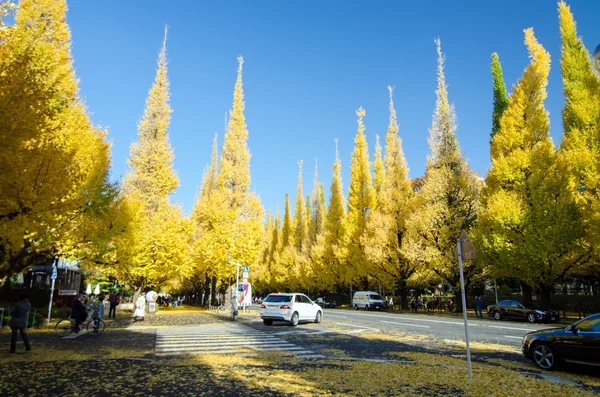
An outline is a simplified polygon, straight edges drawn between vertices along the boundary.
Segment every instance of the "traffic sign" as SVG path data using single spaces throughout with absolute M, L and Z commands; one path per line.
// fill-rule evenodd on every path
M 242 271 L 242 272 L 247 273 L 249 271 L 249 267 L 247 266 L 243 266 Z
M 54 280 L 57 278 L 57 269 L 54 265 L 53 267 L 53 271 L 52 272 L 51 279 Z
M 243 272 L 242 277 L 243 278 L 247 279 L 248 277 L 248 272 L 246 271 L 247 272 Z

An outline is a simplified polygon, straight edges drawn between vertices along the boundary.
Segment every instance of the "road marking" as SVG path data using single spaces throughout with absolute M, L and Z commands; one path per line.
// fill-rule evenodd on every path
M 513 327 L 501 326 L 485 325 L 481 325 L 479 326 L 485 327 L 503 329 L 517 330 L 524 331 L 529 331 L 527 332 L 533 331 L 532 329 L 522 328 Z
M 523 337 L 513 336 L 506 336 L 506 335 L 503 337 L 508 338 L 517 339 L 521 340 L 522 338 Z
M 394 317 L 414 321 L 428 322 L 448 324 L 456 325 L 460 326 L 464 326 L 464 322 L 438 320 L 428 319 L 423 319 L 418 316 L 410 316 L 394 314 L 379 314 L 357 313 L 353 313 L 353 315 L 360 316 L 382 318 L 389 319 L 393 319 Z M 528 331 L 528 332 L 541 329 L 543 328 L 521 328 L 505 326 L 490 325 L 484 324 L 480 324 L 469 320 L 469 326 L 485 327 L 492 328 L 509 329 L 513 330 Z
M 386 321 L 380 320 L 381 323 L 393 324 L 409 326 L 415 327 L 426 328 L 432 328 L 429 326 L 419 325 L 411 324 L 396 322 Z
M 335 323 L 338 325 L 343 325 L 352 327 L 361 328 L 365 330 L 371 330 L 375 332 L 380 332 L 380 330 L 375 328 L 371 328 L 357 325 L 344 323 Z
M 240 324 L 233 324 L 225 325 L 221 324 L 217 327 L 213 326 L 186 327 L 174 329 L 157 330 L 156 334 L 155 355 L 191 354 L 246 354 L 249 350 L 254 352 L 265 351 L 282 351 L 303 358 L 323 358 L 323 356 L 261 331 L 257 331 Z

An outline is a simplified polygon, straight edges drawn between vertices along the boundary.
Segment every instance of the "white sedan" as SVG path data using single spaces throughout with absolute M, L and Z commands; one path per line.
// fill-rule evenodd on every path
M 272 325 L 273 321 L 284 321 L 289 322 L 292 326 L 296 326 L 299 322 L 303 322 L 307 321 L 311 322 L 320 323 L 323 316 L 322 308 L 305 295 L 298 293 L 274 293 L 268 295 L 260 307 L 260 315 L 265 325 Z

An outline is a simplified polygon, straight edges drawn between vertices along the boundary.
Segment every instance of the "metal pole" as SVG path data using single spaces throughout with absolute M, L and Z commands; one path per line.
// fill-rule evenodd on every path
M 469 340 L 467 315 L 466 302 L 465 289 L 463 269 L 462 256 L 462 241 L 459 237 L 458 242 L 458 253 L 460 272 L 461 291 L 462 297 L 462 305 L 464 322 L 467 357 L 467 363 L 468 367 L 469 377 L 471 379 L 473 378 L 471 360 Z
M 495 296 L 496 300 L 496 304 L 498 304 L 498 292 L 496 283 L 496 279 L 494 277 L 493 281 L 494 280 Z
M 49 304 L 48 309 L 47 326 L 49 326 L 51 314 L 52 305 L 53 299 L 53 295 L 55 283 L 55 278 L 52 278 L 51 287 L 51 291 Z

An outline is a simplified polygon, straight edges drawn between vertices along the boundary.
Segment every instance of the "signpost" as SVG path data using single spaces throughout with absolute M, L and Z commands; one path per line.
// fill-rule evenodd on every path
M 470 379 L 473 379 L 471 360 L 469 340 L 467 315 L 465 289 L 463 267 L 463 259 L 471 260 L 476 258 L 476 251 L 466 232 L 463 230 L 460 234 L 457 244 L 457 254 L 459 262 L 462 302 L 463 315 L 464 321 L 467 358 L 468 371 Z
M 55 285 L 55 281 L 57 277 L 57 272 L 56 261 L 54 261 L 52 269 L 51 280 L 51 288 L 50 299 L 48 309 L 47 326 L 49 326 L 51 314 L 52 305 L 53 301 L 53 294 Z

